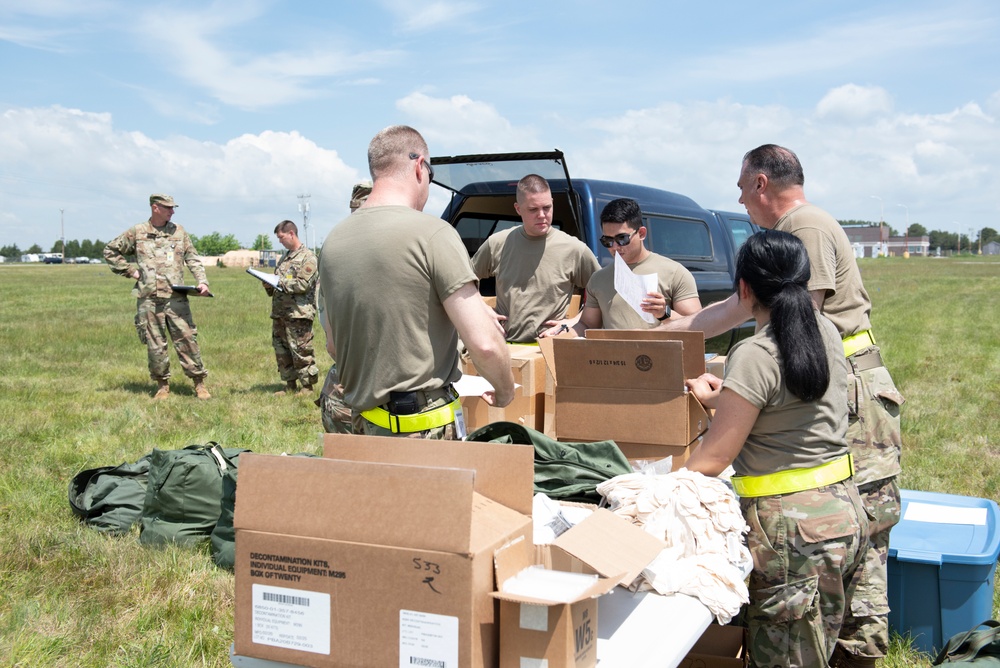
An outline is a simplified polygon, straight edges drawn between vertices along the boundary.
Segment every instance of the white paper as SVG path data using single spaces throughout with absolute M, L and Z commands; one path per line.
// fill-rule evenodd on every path
M 908 521 L 941 524 L 953 524 L 983 526 L 987 525 L 987 508 L 983 508 L 946 506 L 915 502 L 910 501 L 902 519 Z
M 252 641 L 255 643 L 327 655 L 330 655 L 330 594 L 258 584 L 252 584 Z
M 248 267 L 246 270 L 249 274 L 268 284 L 277 289 L 278 289 L 278 282 L 279 278 L 277 275 L 265 273 Z
M 452 385 L 461 397 L 480 397 L 486 392 L 495 390 L 491 383 L 483 377 L 469 374 L 463 374 L 460 379 Z M 521 386 L 515 383 L 515 390 Z
M 652 274 L 636 275 L 629 267 L 619 254 L 615 254 L 614 282 L 616 291 L 645 321 L 652 324 L 656 321 L 653 315 L 642 310 L 641 305 L 642 300 L 646 298 L 648 293 L 658 291 L 658 274 Z
M 442 668 L 459 668 L 458 657 L 459 634 L 458 633 L 458 617 L 434 614 L 408 610 L 400 610 L 399 625 L 399 668 L 413 668 L 413 666 L 434 666 Z

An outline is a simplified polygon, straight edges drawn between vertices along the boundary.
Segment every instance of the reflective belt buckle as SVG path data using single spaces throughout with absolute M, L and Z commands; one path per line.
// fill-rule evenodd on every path
M 739 497 L 748 498 L 781 495 L 814 489 L 846 480 L 854 474 L 853 457 L 849 454 L 832 461 L 815 467 L 800 469 L 793 469 L 757 476 L 732 476 L 731 481 Z

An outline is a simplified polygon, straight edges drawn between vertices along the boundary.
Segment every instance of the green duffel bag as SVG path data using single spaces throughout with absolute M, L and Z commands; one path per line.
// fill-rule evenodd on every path
M 105 466 L 82 471 L 73 477 L 69 486 L 69 503 L 74 513 L 87 525 L 109 535 L 120 535 L 126 533 L 141 518 L 147 487 L 147 480 L 151 455 L 147 454 L 135 463 L 125 463 L 115 466 Z
M 179 450 L 164 450 L 154 449 L 149 469 L 147 489 L 142 512 L 140 542 L 144 545 L 162 545 L 170 543 L 192 546 L 209 538 L 220 517 L 225 472 L 237 466 L 239 455 L 250 450 L 235 448 L 223 448 L 214 441 L 204 445 L 191 445 Z
M 221 509 L 218 521 L 210 536 L 212 557 L 217 566 L 230 570 L 234 570 L 235 558 L 235 540 L 234 517 L 236 498 L 238 471 L 238 464 L 228 468 L 223 474 L 222 487 Z M 318 455 L 307 453 L 301 453 L 291 456 L 318 457 Z
M 597 485 L 616 476 L 633 472 L 630 463 L 613 440 L 594 442 L 559 442 L 535 430 L 516 423 L 500 421 L 486 425 L 469 434 L 466 440 L 530 445 L 534 446 L 534 492 L 544 494 L 554 499 L 577 502 L 600 503 L 603 499 L 596 489 Z

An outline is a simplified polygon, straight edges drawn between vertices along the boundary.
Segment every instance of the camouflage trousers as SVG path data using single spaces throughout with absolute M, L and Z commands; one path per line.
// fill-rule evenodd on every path
M 145 298 L 137 300 L 137 317 L 144 330 L 146 341 L 150 378 L 157 381 L 170 379 L 168 342 L 167 335 L 172 340 L 184 374 L 195 381 L 204 379 L 209 373 L 203 365 L 197 340 L 197 330 L 192 317 L 188 300 L 182 296 L 169 298 Z
M 869 535 L 863 563 L 855 575 L 855 595 L 846 614 L 838 643 L 845 654 L 871 658 L 883 657 L 888 650 L 889 634 L 888 624 L 887 563 L 890 530 L 900 519 L 900 499 L 897 477 L 900 471 L 901 440 L 900 407 L 905 401 L 897 389 L 887 369 L 880 364 L 871 368 L 865 368 L 880 350 L 873 345 L 848 358 L 854 372 L 850 422 L 847 438 L 855 463 L 855 480 L 869 519 Z
M 762 667 L 825 667 L 835 648 L 845 611 L 851 606 L 853 577 L 862 560 L 868 531 L 868 521 L 857 489 L 851 480 L 814 489 L 782 495 L 740 499 L 741 508 L 750 528 L 747 540 L 755 565 L 749 581 L 750 603 L 747 613 L 750 665 Z
M 315 402 L 320 409 L 324 432 L 349 434 L 354 433 L 351 410 L 344 400 L 343 386 L 340 382 L 336 364 L 333 364 L 327 375 L 319 397 Z
M 390 430 L 377 426 L 361 416 L 360 412 L 354 411 L 352 415 L 353 421 L 354 433 L 358 434 L 380 436 L 387 436 L 403 438 L 438 440 L 458 440 L 456 426 L 454 422 L 435 428 L 418 432 L 402 433 L 394 433 Z M 430 394 L 436 394 L 437 398 L 430 399 L 421 412 L 425 412 L 449 404 L 454 400 L 448 391 L 438 390 Z
M 318 381 L 318 368 L 315 363 L 313 340 L 313 323 L 312 319 L 292 318 L 272 318 L 272 343 L 275 353 L 278 370 L 282 380 L 286 382 L 298 381 L 305 386 L 315 385 Z

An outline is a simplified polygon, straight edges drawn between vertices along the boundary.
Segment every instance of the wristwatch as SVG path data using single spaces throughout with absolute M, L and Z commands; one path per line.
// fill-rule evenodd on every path
M 671 309 L 669 305 L 665 305 L 665 311 L 663 316 L 657 318 L 657 320 L 662 321 L 663 321 L 669 318 L 671 314 Z

